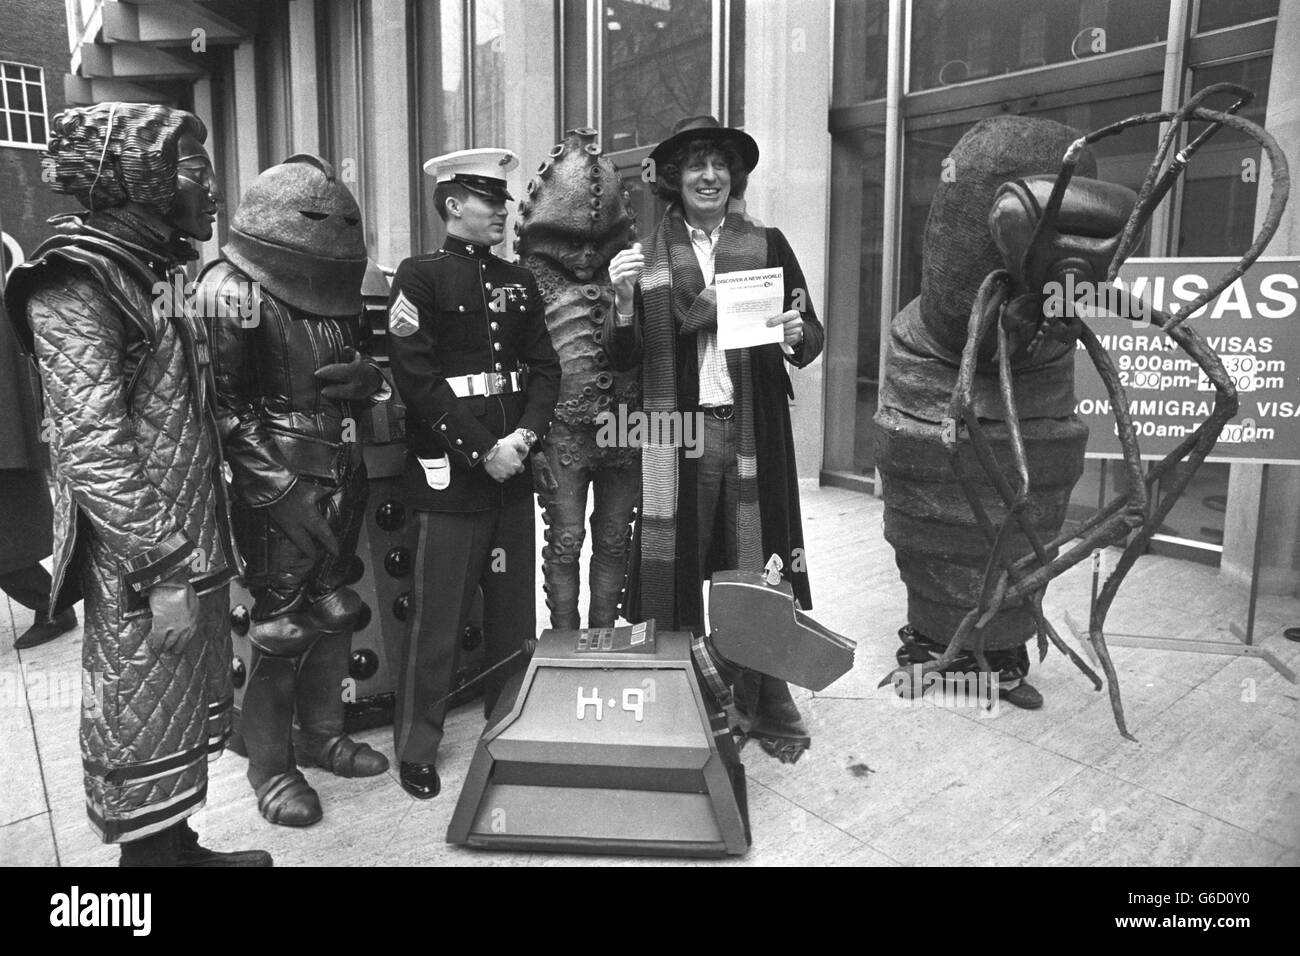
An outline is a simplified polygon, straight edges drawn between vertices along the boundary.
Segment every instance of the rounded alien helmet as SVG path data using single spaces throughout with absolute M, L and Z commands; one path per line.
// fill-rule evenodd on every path
M 231 222 L 229 241 L 221 250 L 228 259 L 262 285 L 267 291 L 297 308 L 320 315 L 356 315 L 362 308 L 361 288 L 368 261 L 359 206 L 349 189 L 336 178 L 332 164 L 317 156 L 301 152 L 262 172 L 247 189 Z

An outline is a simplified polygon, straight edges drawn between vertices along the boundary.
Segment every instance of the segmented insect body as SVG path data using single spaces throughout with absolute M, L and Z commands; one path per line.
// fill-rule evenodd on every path
M 1230 83 L 1203 89 L 1178 111 L 1136 115 L 1081 137 L 1048 121 L 1008 116 L 979 123 L 961 139 L 951 155 L 957 180 L 939 187 L 927 222 L 921 295 L 894 319 L 877 421 L 877 463 L 883 478 L 886 538 L 894 545 L 909 598 L 908 625 L 946 649 L 923 670 L 943 670 L 967 650 L 986 671 L 985 651 L 1018 646 L 1036 634 L 1041 658 L 1050 640 L 1101 688 L 1101 680 L 1056 633 L 1040 607 L 1048 582 L 1101 547 L 1123 544 L 1123 553 L 1091 604 L 1088 639 L 1104 671 L 1117 727 L 1128 738 L 1114 667 L 1104 641 L 1104 620 L 1120 584 L 1238 408 L 1235 390 L 1217 354 L 1183 320 L 1222 292 L 1257 259 L 1278 226 L 1289 192 L 1287 161 L 1268 132 L 1235 114 L 1253 94 Z M 1215 387 L 1215 401 L 1210 416 L 1166 457 L 1145 472 L 1123 387 L 1109 355 L 1082 317 L 1049 317 L 1048 289 L 1113 283 L 1121 265 L 1137 246 L 1149 217 L 1202 144 L 1224 125 L 1259 141 L 1268 156 L 1273 184 L 1262 226 L 1245 255 L 1177 315 L 1128 303 L 1122 289 L 1114 297 L 1125 315 L 1146 315 L 1195 361 Z M 1096 368 L 1107 389 L 1123 454 L 1127 489 L 1076 528 L 1059 534 L 1072 487 L 1081 472 L 1087 429 L 1072 415 L 1075 343 Z M 1089 145 L 1138 124 L 1170 123 L 1139 192 L 1096 180 Z M 1170 159 L 1174 142 L 1190 119 L 1210 124 Z M 1237 97 L 1225 113 L 1201 105 L 1220 93 Z M 1148 489 L 1164 478 L 1160 500 L 1154 504 Z

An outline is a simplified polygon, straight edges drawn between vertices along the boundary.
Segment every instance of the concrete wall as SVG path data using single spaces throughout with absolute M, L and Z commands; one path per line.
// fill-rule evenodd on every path
M 504 45 L 505 67 L 504 108 L 504 142 L 496 145 L 512 150 L 519 156 L 520 164 L 508 177 L 510 193 L 519 201 L 526 196 L 526 185 L 559 138 L 556 128 L 556 81 L 559 68 L 555 54 L 555 21 L 553 7 L 525 0 L 506 0 Z M 506 240 L 494 252 L 510 260 L 516 258 L 514 225 L 518 202 L 510 205 L 510 220 L 507 224 Z
M 411 132 L 408 117 L 408 59 L 404 0 L 371 0 L 370 48 L 366 53 L 364 140 L 362 145 L 366 155 L 365 174 L 369 180 L 366 196 L 370 201 L 364 212 L 370 216 L 375 242 L 370 255 L 381 265 L 394 267 L 417 250 L 412 250 L 410 143 Z

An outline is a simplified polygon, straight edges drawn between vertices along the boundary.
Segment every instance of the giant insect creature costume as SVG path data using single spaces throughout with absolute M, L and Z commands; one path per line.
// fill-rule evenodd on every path
M 1184 320 L 1222 292 L 1258 258 L 1276 229 L 1290 189 L 1287 162 L 1271 135 L 1234 113 L 1253 96 L 1244 88 L 1221 83 L 1200 92 L 1178 111 L 1138 114 L 1083 136 L 1047 121 L 1006 116 L 977 124 L 952 150 L 957 181 L 940 185 L 927 222 L 921 294 L 894 319 L 878 415 L 877 452 L 884 485 L 886 538 L 893 544 L 910 599 L 902 653 L 926 673 L 964 667 L 964 656 L 984 671 L 998 668 L 992 653 L 1015 650 L 1036 635 L 1041 661 L 1050 640 L 1101 688 L 1102 681 L 1060 638 L 1042 612 L 1043 590 L 1052 579 L 1103 546 L 1124 543 L 1122 555 L 1092 602 L 1088 638 L 1103 668 L 1117 727 L 1128 738 L 1116 675 L 1104 641 L 1104 620 L 1119 586 L 1238 408 L 1236 391 L 1220 359 Z M 1215 387 L 1211 416 L 1145 475 L 1124 389 L 1107 352 L 1076 310 L 1047 306 L 1053 282 L 1079 289 L 1113 281 L 1154 210 L 1201 144 L 1225 125 L 1261 143 L 1271 164 L 1272 184 L 1265 218 L 1247 253 L 1185 308 L 1173 314 L 1150 307 L 1151 320 L 1194 359 Z M 1087 428 L 1073 416 L 1072 367 L 1079 342 L 1106 384 L 1123 452 L 1128 488 L 1069 533 L 1059 533 L 1071 489 L 1081 470 Z M 1170 123 L 1139 192 L 1095 179 L 1089 145 L 1138 124 Z M 1169 160 L 1170 152 L 1184 125 L 1193 119 L 1210 125 Z M 1226 112 L 1203 107 L 1205 100 L 1226 93 L 1237 99 Z M 906 685 L 908 668 L 903 666 L 881 682 Z M 1150 487 L 1166 477 L 1164 495 L 1153 505 Z M 1116 290 L 1123 315 L 1149 314 L 1124 305 L 1126 292 Z
M 264 818 L 273 823 L 303 827 L 321 818 L 320 801 L 296 765 L 321 766 L 342 777 L 384 773 L 389 763 L 381 753 L 344 735 L 341 685 L 348 672 L 352 633 L 363 602 L 349 585 L 368 489 L 361 444 L 346 431 L 358 408 L 385 397 L 387 387 L 377 367 L 357 354 L 363 333 L 361 288 L 368 261 L 356 201 L 326 160 L 300 153 L 261 173 L 248 188 L 233 219 L 224 255 L 201 274 L 197 298 L 210 312 L 218 406 L 225 452 L 234 474 L 234 530 L 248 565 L 244 578 L 255 599 L 249 636 L 254 651 L 240 721 L 249 760 L 248 776 Z
M 630 526 L 639 495 L 639 448 L 600 441 L 602 414 L 618 415 L 620 407 L 629 412 L 639 407 L 639 366 L 613 371 L 603 345 L 603 325 L 614 305 L 607 269 L 610 258 L 636 236 L 629 196 L 612 162 L 603 157 L 593 129 L 569 130 L 563 142 L 555 146 L 528 185 L 528 197 L 519 207 L 517 252 L 536 279 L 545 300 L 547 326 L 563 372 L 552 426 L 542 449 L 548 468 L 537 468 L 537 490 L 544 512 L 546 546 L 542 549 L 545 590 L 553 628 L 579 628 L 580 555 L 585 537 L 585 518 L 589 487 L 594 491 L 588 618 L 589 627 L 613 625 L 625 577 Z

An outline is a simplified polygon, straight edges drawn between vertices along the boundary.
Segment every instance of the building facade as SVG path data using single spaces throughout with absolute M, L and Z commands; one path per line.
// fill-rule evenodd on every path
M 42 187 L 40 154 L 47 144 L 49 120 L 65 107 L 63 75 L 68 71 L 68 33 L 62 1 L 45 3 L 7 4 L 0 13 L 0 275 L 6 274 L 46 236 L 48 217 L 74 209 L 77 204 Z
M 152 99 L 192 109 L 210 123 L 214 158 L 231 207 L 257 171 L 297 151 L 318 152 L 334 162 L 363 205 L 370 255 L 386 268 L 442 239 L 422 160 L 458 148 L 504 144 L 522 157 L 512 188 L 516 196 L 566 128 L 593 126 L 633 193 L 641 227 L 649 232 L 662 212 L 641 180 L 641 161 L 680 117 L 708 112 L 753 134 L 763 152 L 745 198 L 749 213 L 785 232 L 802 263 L 828 334 L 824 359 L 796 373 L 793 417 L 801 477 L 875 492 L 871 425 L 889 319 L 919 290 L 921 238 L 928 206 L 951 145 L 979 118 L 1007 113 L 1046 116 L 1087 131 L 1133 113 L 1175 108 L 1205 85 L 1231 79 L 1257 92 L 1244 115 L 1266 124 L 1293 160 L 1300 156 L 1296 95 L 1300 85 L 1300 2 L 1261 0 L 311 0 L 149 3 L 66 0 L 70 54 L 64 65 L 67 100 Z M 1167 520 L 1155 546 L 1248 577 L 1260 534 L 1262 588 L 1285 594 L 1300 588 L 1300 467 L 1269 466 L 1267 507 L 1260 523 L 1261 464 L 1207 464 Z M 1240 255 L 1255 232 L 1260 187 L 1234 174 L 1243 156 L 1261 159 L 1254 144 L 1225 132 L 1199 157 L 1152 224 L 1145 255 Z M 1155 150 L 1158 129 L 1148 126 L 1100 145 L 1101 176 L 1136 188 Z M 1110 485 L 1103 462 L 1092 459 L 1076 493 L 1072 518 L 1085 517 Z M 1300 202 L 1293 202 L 1269 255 L 1300 255 Z M 205 254 L 216 254 L 225 220 Z

